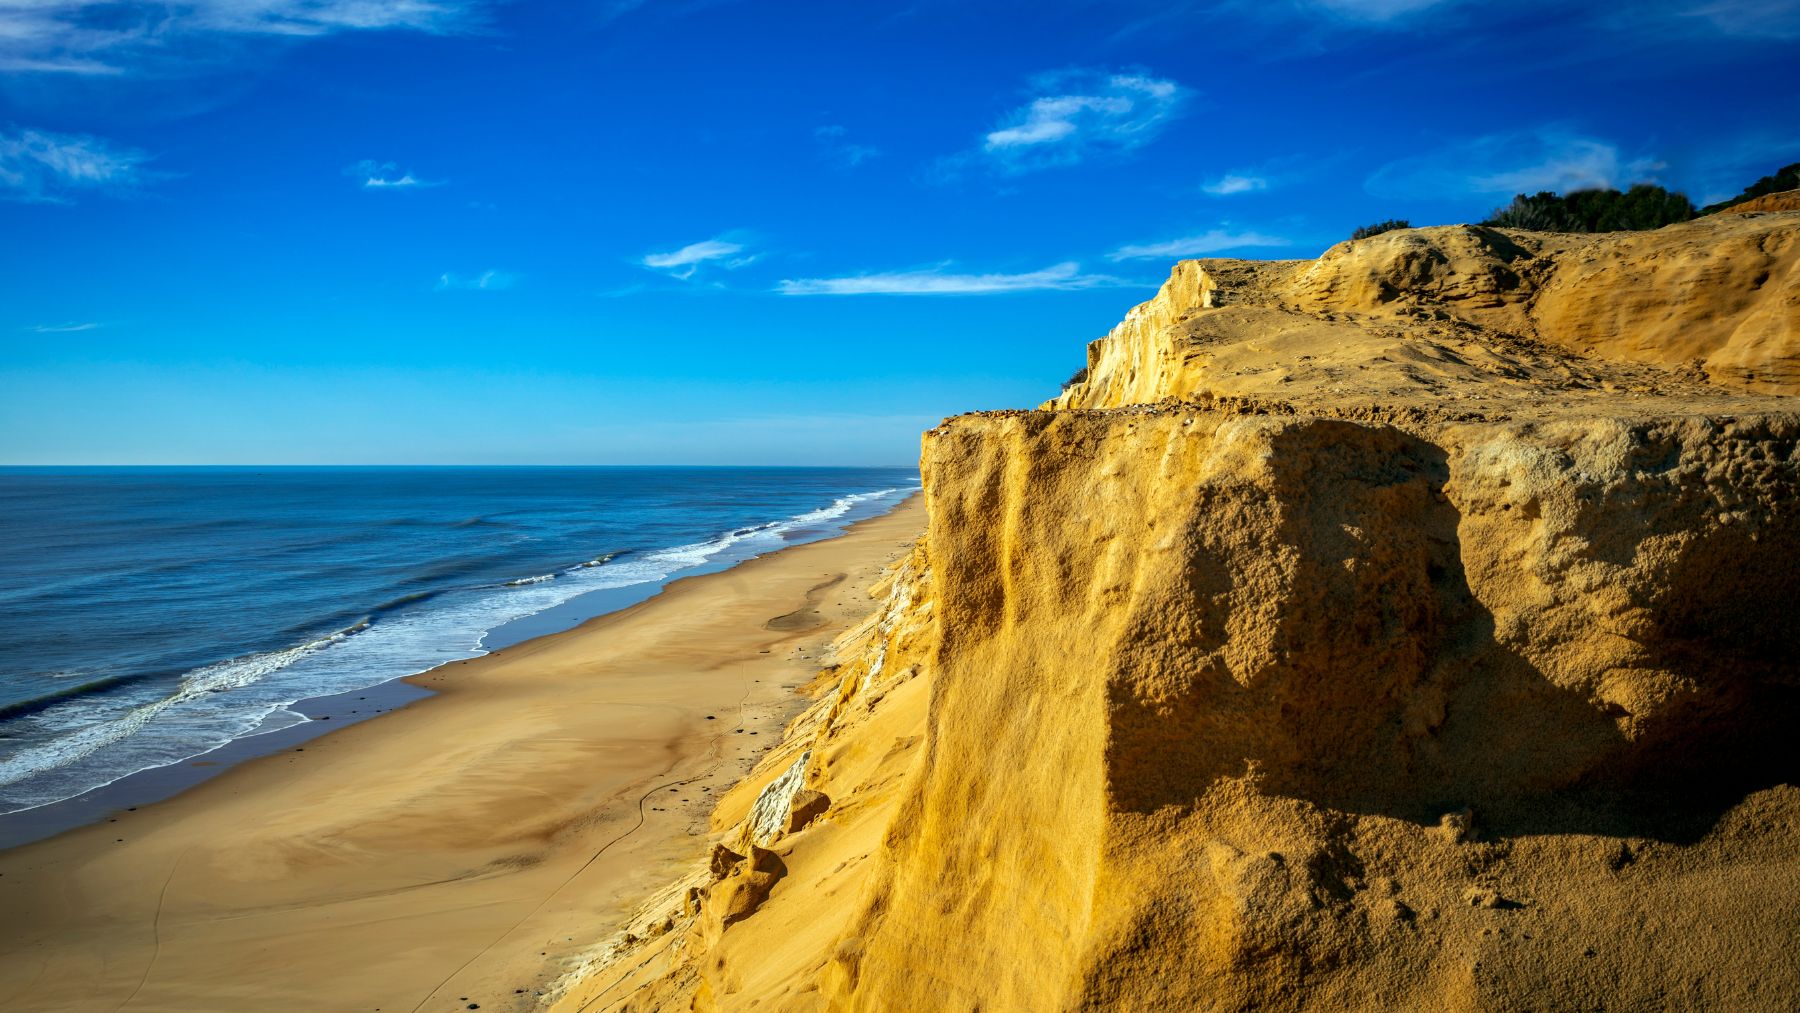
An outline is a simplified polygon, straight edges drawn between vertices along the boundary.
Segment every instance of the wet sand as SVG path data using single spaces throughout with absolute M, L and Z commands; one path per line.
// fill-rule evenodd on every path
M 42 1010 L 512 1010 L 529 1008 L 567 965 L 701 851 L 713 797 L 735 782 L 804 702 L 794 691 L 813 676 L 821 647 L 873 607 L 865 589 L 923 528 L 923 508 L 916 498 L 833 539 L 786 549 L 724 571 L 677 581 L 650 600 L 583 625 L 413 678 L 435 696 L 237 767 L 178 796 L 0 855 L 0 1008 Z

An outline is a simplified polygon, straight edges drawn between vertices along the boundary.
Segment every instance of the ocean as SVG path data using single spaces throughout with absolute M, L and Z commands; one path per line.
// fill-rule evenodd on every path
M 857 519 L 885 512 L 918 487 L 916 471 L 899 468 L 473 467 L 325 468 L 0 468 L 0 616 L 8 633 L 0 657 L 0 814 L 51 805 L 139 772 L 187 762 L 242 740 L 309 720 L 294 705 L 313 698 L 364 689 L 489 651 L 646 597 L 672 578 L 714 570 L 790 544 L 828 537 Z

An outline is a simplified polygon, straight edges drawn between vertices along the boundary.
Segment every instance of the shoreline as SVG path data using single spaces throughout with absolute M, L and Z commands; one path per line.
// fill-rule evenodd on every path
M 561 965 L 704 838 L 712 800 L 778 741 L 780 729 L 806 702 L 793 691 L 812 679 L 822 646 L 874 607 L 863 591 L 923 527 L 921 498 L 915 493 L 884 513 L 855 522 L 833 537 L 780 548 L 719 570 L 670 580 L 646 599 L 559 631 L 388 683 L 424 694 L 408 704 L 272 752 L 235 763 L 166 799 L 0 852 L 0 902 L 13 915 L 0 930 L 0 1000 L 46 1009 L 412 1008 L 442 983 L 428 1007 L 480 991 L 482 1008 L 521 1008 L 561 973 Z M 376 944 L 404 932 L 400 953 Z
M 238 737 L 174 763 L 132 771 L 69 798 L 0 814 L 0 854 L 106 819 L 116 811 L 130 811 L 173 798 L 247 762 L 287 750 L 431 696 L 433 691 L 414 681 L 458 660 L 361 688 L 301 698 L 286 707 L 310 720 Z M 685 568 L 676 575 L 640 583 L 588 591 L 542 610 L 502 622 L 481 636 L 483 658 L 537 639 L 577 629 L 586 623 L 648 601 L 678 581 L 723 572 L 759 557 L 841 536 L 857 524 L 889 514 L 918 494 L 915 489 L 879 513 L 853 520 L 823 535 L 813 535 L 761 553 L 729 554 Z

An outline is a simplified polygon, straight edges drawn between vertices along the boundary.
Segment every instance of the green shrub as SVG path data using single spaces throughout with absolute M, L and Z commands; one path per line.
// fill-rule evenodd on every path
M 1403 229 L 1410 228 L 1409 220 L 1397 219 L 1390 219 L 1354 229 L 1350 237 L 1351 240 L 1359 240 L 1369 238 L 1386 232 Z
M 1744 189 L 1742 193 L 1727 200 L 1706 206 L 1701 210 L 1700 214 L 1712 214 L 1748 200 L 1768 194 L 1796 189 L 1800 189 L 1800 162 L 1782 168 L 1772 175 L 1763 177 Z
M 1542 192 L 1532 197 L 1521 194 L 1516 196 L 1510 204 L 1493 212 L 1483 224 L 1489 226 L 1534 231 L 1560 231 L 1561 217 L 1558 197 L 1552 193 Z
M 1531 195 L 1518 194 L 1509 205 L 1494 211 L 1484 225 L 1525 230 L 1583 233 L 1650 230 L 1696 217 L 1696 209 L 1685 195 L 1651 184 L 1636 184 L 1624 192 L 1612 189 L 1580 190 L 1561 195 L 1546 191 Z
M 1074 386 L 1085 381 L 1088 376 L 1088 369 L 1084 366 L 1078 370 L 1067 380 L 1061 385 L 1063 391 L 1067 391 Z

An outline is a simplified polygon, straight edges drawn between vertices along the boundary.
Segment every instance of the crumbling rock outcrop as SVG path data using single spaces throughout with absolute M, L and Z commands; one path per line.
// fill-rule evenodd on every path
M 709 860 L 713 881 L 709 886 L 697 888 L 691 898 L 692 914 L 697 916 L 693 927 L 694 941 L 704 948 L 714 945 L 727 927 L 752 915 L 768 898 L 773 887 L 786 873 L 787 869 L 779 856 L 773 852 L 753 845 L 746 849 L 748 854 L 740 854 L 716 845 Z
M 758 794 L 745 825 L 744 838 L 755 845 L 765 845 L 787 831 L 792 820 L 796 799 L 803 790 L 811 751 L 803 751 L 789 767 Z

